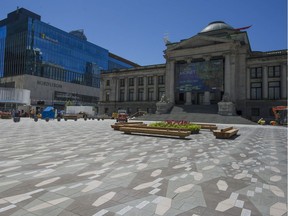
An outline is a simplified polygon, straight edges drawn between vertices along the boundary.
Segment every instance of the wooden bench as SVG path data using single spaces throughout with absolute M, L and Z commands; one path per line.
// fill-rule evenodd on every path
M 142 128 L 155 129 L 166 130 L 181 131 L 189 131 L 190 133 L 192 132 L 188 129 L 184 128 L 169 128 L 163 127 L 151 126 L 147 126 L 147 124 L 131 124 L 129 125 L 123 125 L 126 127 Z
M 227 139 L 237 134 L 237 133 L 239 129 L 237 129 L 232 127 L 228 127 L 223 129 L 217 130 L 213 130 L 213 135 L 217 138 Z
M 136 133 L 145 134 L 152 134 L 168 136 L 176 136 L 182 138 L 184 138 L 190 135 L 192 133 L 189 131 L 177 130 L 173 130 L 165 128 L 166 129 L 162 129 L 156 128 L 158 129 L 147 127 L 120 127 L 120 131 L 122 131 L 126 134 Z
M 218 128 L 215 124 L 211 124 L 197 123 L 190 123 L 193 124 L 197 125 L 201 127 L 201 129 L 208 129 L 212 131 L 213 130 L 217 130 Z
M 145 124 L 142 122 L 117 122 L 119 123 L 115 123 L 114 125 L 111 125 L 111 129 L 112 127 L 114 130 L 118 130 L 121 128 L 119 127 L 128 126 L 137 126 L 135 125 L 139 126 L 137 125 L 147 126 L 147 124 Z

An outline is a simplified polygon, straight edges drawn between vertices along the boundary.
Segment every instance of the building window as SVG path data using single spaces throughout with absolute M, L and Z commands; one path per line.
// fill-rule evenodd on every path
M 120 87 L 125 87 L 125 79 L 120 79 Z
M 148 101 L 153 101 L 154 89 L 152 88 L 148 88 Z
M 121 88 L 120 93 L 120 101 L 124 101 L 125 97 L 125 90 L 122 90 Z
M 129 86 L 134 86 L 134 78 L 129 78 Z
M 268 68 L 268 77 L 271 78 L 276 77 L 280 77 L 280 66 L 271 66 L 269 67 Z
M 106 92 L 106 100 L 107 102 L 110 101 L 110 92 Z
M 142 88 L 138 89 L 138 101 L 143 101 L 144 90 L 145 89 Z
M 278 81 L 274 82 L 269 82 L 268 85 L 268 95 L 269 99 L 273 100 L 280 99 L 280 82 L 276 82 Z
M 165 84 L 164 78 L 163 74 L 162 76 L 158 76 L 158 84 Z
M 139 86 L 143 86 L 144 84 L 144 78 L 142 77 L 138 77 L 138 84 Z
M 134 90 L 133 89 L 129 89 L 128 99 L 129 101 L 133 101 L 134 97 Z
M 252 100 L 258 100 L 262 99 L 262 83 L 260 82 L 254 82 L 252 83 L 251 84 L 251 96 L 250 96 Z
M 260 116 L 260 109 L 258 108 L 251 108 L 251 116 Z
M 251 68 L 250 71 L 250 78 L 253 79 L 258 78 L 262 78 L 262 67 L 254 67 L 256 68 Z
M 154 83 L 154 77 L 153 76 L 149 76 L 148 79 L 148 85 L 153 85 Z
M 158 102 L 161 98 L 164 93 L 165 95 L 165 88 L 161 87 L 159 88 L 158 89 L 158 100 L 157 98 Z
M 106 80 L 106 86 L 110 86 L 110 80 Z

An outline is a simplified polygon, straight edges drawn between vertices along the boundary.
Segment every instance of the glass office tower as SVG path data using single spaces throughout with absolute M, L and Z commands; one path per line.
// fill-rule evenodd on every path
M 68 33 L 41 21 L 41 17 L 38 15 L 23 8 L 21 8 L 8 14 L 7 18 L 0 22 L 0 77 L 7 77 L 28 74 L 66 82 L 74 83 L 99 88 L 100 86 L 100 70 L 110 70 L 114 68 L 129 68 L 137 65 L 127 60 L 115 56 L 105 49 L 89 42 L 84 34 L 82 30 L 74 31 Z

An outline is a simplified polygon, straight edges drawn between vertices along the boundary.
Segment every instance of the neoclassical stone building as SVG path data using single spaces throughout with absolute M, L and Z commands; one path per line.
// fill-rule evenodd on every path
M 259 119 L 259 116 L 264 117 L 272 117 L 271 107 L 281 105 L 287 105 L 287 50 L 280 50 L 265 52 L 252 51 L 250 45 L 247 32 L 242 29 L 236 29 L 221 21 L 211 23 L 196 35 L 192 37 L 176 43 L 167 42 L 164 56 L 166 60 L 166 64 L 162 64 L 110 71 L 106 71 L 101 74 L 101 85 L 99 111 L 101 113 L 111 113 L 120 109 L 126 109 L 132 113 L 138 110 L 142 110 L 153 113 L 156 112 L 156 102 L 160 100 L 161 96 L 165 94 L 169 101 L 175 106 L 195 106 L 200 105 L 215 106 L 224 99 L 235 104 L 235 113 L 244 117 L 252 119 Z

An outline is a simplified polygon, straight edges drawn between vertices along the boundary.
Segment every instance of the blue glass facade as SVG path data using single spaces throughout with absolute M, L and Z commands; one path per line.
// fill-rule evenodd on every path
M 104 69 L 104 70 L 108 69 L 108 58 L 109 52 L 105 49 L 81 39 L 77 37 L 40 21 L 29 18 L 28 21 L 28 34 L 27 49 L 31 51 L 33 57 L 36 59 L 37 65 L 36 71 L 34 71 L 34 75 L 36 75 L 54 79 L 58 79 L 64 81 L 77 83 L 95 87 L 99 87 L 100 83 L 100 70 Z
M 7 19 L 0 22 L 0 77 L 14 76 L 16 75 L 27 74 L 68 82 L 100 88 L 100 71 L 117 68 L 128 68 L 133 67 L 133 63 L 129 65 L 129 61 L 123 61 L 114 58 L 110 55 L 108 50 L 87 41 L 85 37 L 80 37 L 75 34 L 65 32 L 41 21 L 40 16 L 22 8 L 9 14 Z
M 113 58 L 109 56 L 108 63 L 108 70 L 119 69 L 127 68 L 131 68 L 131 65 L 128 64 L 117 59 Z
M 6 27 L 4 26 L 2 27 L 0 27 L 0 77 L 3 77 L 4 71 L 4 55 L 5 45 L 6 31 Z

